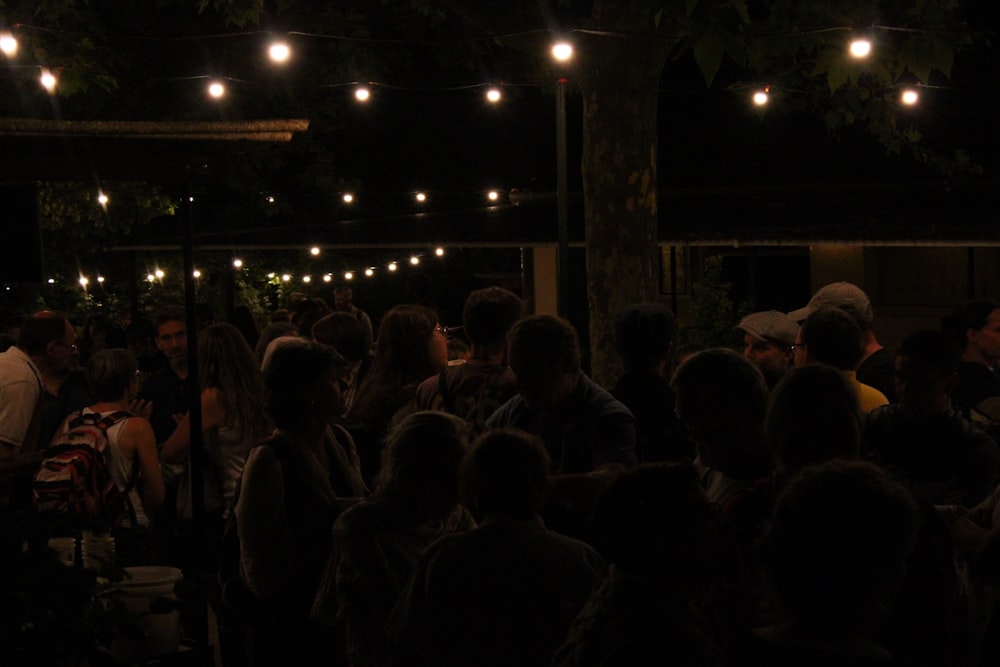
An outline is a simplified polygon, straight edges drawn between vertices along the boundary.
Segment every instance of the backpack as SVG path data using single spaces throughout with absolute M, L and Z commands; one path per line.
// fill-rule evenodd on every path
M 119 522 L 128 508 L 134 516 L 134 510 L 126 497 L 138 478 L 138 459 L 133 460 L 132 470 L 125 490 L 119 489 L 112 479 L 109 471 L 107 450 L 109 443 L 107 432 L 113 425 L 133 415 L 127 411 L 118 411 L 104 417 L 97 413 L 76 413 L 69 421 L 67 431 L 57 436 L 43 452 L 41 465 L 34 478 L 33 489 L 36 505 L 39 510 L 78 514 L 113 525 Z

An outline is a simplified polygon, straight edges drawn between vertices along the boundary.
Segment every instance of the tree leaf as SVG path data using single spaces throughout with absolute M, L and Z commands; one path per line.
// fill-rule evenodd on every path
M 695 43 L 693 47 L 693 55 L 705 79 L 707 86 L 711 84 L 721 65 L 725 47 L 725 42 L 722 33 L 717 24 L 713 24 Z

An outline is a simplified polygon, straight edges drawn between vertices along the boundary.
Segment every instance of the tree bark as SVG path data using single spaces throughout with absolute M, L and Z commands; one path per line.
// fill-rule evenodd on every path
M 620 375 L 621 365 L 614 348 L 613 320 L 618 312 L 630 303 L 658 300 L 657 194 L 657 109 L 659 81 L 672 45 L 670 41 L 616 36 L 591 36 L 580 52 L 599 54 L 599 58 L 581 60 L 578 76 L 583 98 L 583 141 L 582 166 L 592 375 L 597 383 L 610 388 Z M 636 32 L 650 32 L 648 17 L 644 23 L 633 23 L 630 27 Z M 623 31 L 620 13 L 614 29 Z

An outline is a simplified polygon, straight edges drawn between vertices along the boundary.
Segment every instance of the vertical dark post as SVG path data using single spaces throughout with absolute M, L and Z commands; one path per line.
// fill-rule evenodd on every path
M 967 283 L 966 288 L 967 296 L 967 300 L 971 301 L 976 298 L 976 265 L 975 258 L 976 252 L 974 247 L 969 247 L 967 250 Z
M 678 293 L 677 276 L 678 272 L 677 265 L 677 247 L 671 244 L 669 253 L 670 275 L 671 308 L 675 315 L 678 311 Z
M 192 190 L 189 182 L 189 193 L 187 205 L 187 214 L 182 221 L 183 265 L 185 293 L 186 323 L 188 342 L 188 360 L 189 368 L 188 385 L 190 389 L 189 417 L 190 429 L 190 450 L 187 472 L 190 476 L 192 501 L 192 526 L 194 533 L 202 539 L 202 548 L 198 556 L 198 571 L 202 571 L 207 564 L 204 557 L 207 552 L 207 533 L 204 512 L 204 484 L 205 456 L 202 434 L 202 416 L 200 396 L 201 392 L 198 380 L 198 361 L 197 338 L 198 327 L 196 307 L 196 280 L 194 276 L 194 254 L 193 247 L 194 225 L 194 205 Z
M 558 77 L 557 82 L 556 109 L 557 197 L 557 225 L 558 245 L 557 262 L 558 280 L 557 293 L 558 315 L 564 318 L 569 318 L 569 282 L 570 278 L 569 261 L 568 217 L 567 133 L 566 126 L 566 110 L 565 93 L 567 81 L 566 77 Z

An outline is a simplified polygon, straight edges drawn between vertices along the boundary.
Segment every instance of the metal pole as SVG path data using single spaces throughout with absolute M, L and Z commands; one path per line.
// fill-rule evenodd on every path
M 557 227 L 558 243 L 557 266 L 558 273 L 557 300 L 558 313 L 560 317 L 569 319 L 569 283 L 570 279 L 569 264 L 568 214 L 567 146 L 565 93 L 567 78 L 560 76 L 557 80 L 556 108 L 557 198 Z
M 188 338 L 188 364 L 189 368 L 188 383 L 191 392 L 189 400 L 190 445 L 187 472 L 190 477 L 190 485 L 192 497 L 192 526 L 194 533 L 201 542 L 201 548 L 197 556 L 198 560 L 197 568 L 200 573 L 206 567 L 207 539 L 204 498 L 205 452 L 203 446 L 202 430 L 201 391 L 198 381 L 197 318 L 196 313 L 196 281 L 194 277 L 194 215 L 192 186 L 189 179 L 189 195 L 187 205 L 187 215 L 183 220 L 182 234 L 187 338 Z

